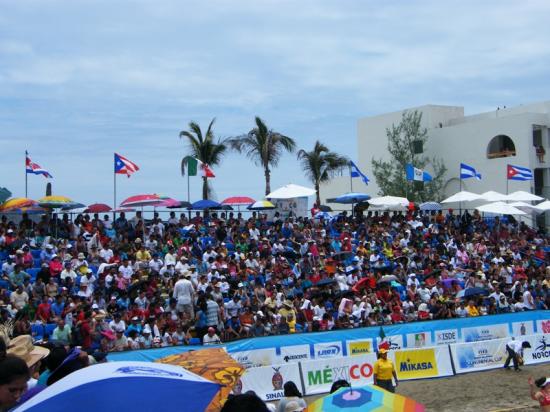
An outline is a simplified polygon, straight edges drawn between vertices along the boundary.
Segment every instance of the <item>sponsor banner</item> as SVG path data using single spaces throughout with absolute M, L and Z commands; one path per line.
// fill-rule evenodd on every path
M 538 320 L 536 321 L 537 329 L 537 333 L 548 334 L 550 334 L 550 319 L 546 319 L 548 320 Z
M 526 321 L 522 322 L 512 322 L 512 336 L 517 337 L 519 336 L 532 335 L 536 332 L 534 332 L 533 322 L 531 321 Z
M 373 352 L 373 339 L 362 339 L 360 340 L 351 340 L 346 342 L 347 346 L 347 356 L 357 356 Z
M 398 350 L 403 348 L 404 347 L 402 335 L 395 335 L 391 336 L 387 336 L 382 340 L 378 337 L 376 338 L 377 346 L 377 347 L 383 342 L 389 342 L 389 350 Z
M 435 345 L 445 345 L 457 343 L 459 342 L 458 333 L 458 329 L 447 329 L 443 330 L 438 330 L 434 332 L 435 340 Z
M 462 337 L 462 342 L 474 342 L 490 340 L 499 339 L 509 337 L 509 327 L 507 323 L 505 324 L 487 325 L 483 326 L 463 328 L 461 329 Z
M 533 364 L 546 362 L 550 362 L 550 336 L 543 334 L 535 334 L 537 335 L 520 336 L 516 338 L 516 340 L 527 341 L 531 344 L 531 348 L 525 348 L 523 352 L 523 357 L 525 364 Z
M 265 349 L 257 349 L 248 351 L 244 351 L 229 353 L 230 356 L 237 361 L 246 368 L 252 368 L 271 365 L 279 363 L 275 348 L 269 348 Z
M 293 346 L 287 346 L 279 348 L 281 352 L 280 359 L 286 363 L 298 362 L 310 359 L 310 345 L 297 345 Z
M 317 359 L 323 359 L 330 358 L 339 357 L 343 356 L 342 342 L 336 341 L 337 342 L 319 343 L 314 344 L 314 357 Z
M 407 348 L 421 348 L 428 347 L 432 346 L 431 332 L 429 331 L 410 333 L 406 335 Z
M 398 350 L 393 352 L 389 355 L 394 362 L 397 375 L 400 380 L 427 378 L 449 376 L 453 375 L 452 365 L 450 355 L 447 347 L 441 346 L 437 347 L 417 349 Z
M 349 381 L 352 387 L 358 387 L 373 383 L 373 366 L 376 359 L 376 354 L 371 353 L 364 355 L 318 360 L 313 360 L 301 362 L 302 373 L 305 395 L 311 395 L 329 392 L 333 382 L 342 379 Z
M 284 383 L 288 381 L 294 381 L 300 388 L 300 375 L 298 365 L 286 364 L 284 365 L 261 367 L 247 369 L 241 378 L 239 383 L 233 388 L 233 393 L 237 394 L 252 390 L 261 398 L 265 401 L 271 401 L 278 400 L 284 397 L 283 390 Z
M 506 342 L 510 339 L 506 338 L 487 341 L 483 341 L 463 343 L 454 344 L 450 345 L 455 367 L 456 373 L 464 373 L 474 371 L 491 369 L 503 367 L 504 362 L 507 356 L 506 348 Z

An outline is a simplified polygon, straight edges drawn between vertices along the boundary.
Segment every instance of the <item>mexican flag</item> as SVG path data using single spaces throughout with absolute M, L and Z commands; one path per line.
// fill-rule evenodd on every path
M 189 156 L 186 157 L 187 167 L 187 172 L 189 176 L 197 176 L 199 172 L 201 177 L 214 178 L 215 175 L 211 168 L 207 164 L 202 162 L 194 157 Z

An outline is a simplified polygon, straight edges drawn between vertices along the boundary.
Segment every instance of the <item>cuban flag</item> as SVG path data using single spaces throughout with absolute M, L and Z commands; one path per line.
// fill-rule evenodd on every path
M 478 180 L 481 180 L 481 174 L 476 171 L 474 167 L 468 165 L 461 162 L 460 167 L 460 179 L 475 178 Z
M 368 177 L 362 173 L 352 160 L 351 162 L 350 160 L 350 175 L 352 178 L 356 178 L 360 177 L 365 184 L 368 185 L 369 181 Z
M 26 152 L 26 173 L 29 174 L 29 173 L 34 174 L 41 174 L 46 178 L 53 178 L 53 176 L 46 170 L 41 167 L 36 163 L 32 162 L 28 154 L 28 152 Z
M 407 164 L 406 167 L 406 177 L 408 181 L 414 181 L 429 182 L 433 180 L 432 176 L 428 173 L 424 171 L 421 169 L 416 168 L 411 164 Z
M 507 165 L 507 179 L 510 180 L 527 181 L 533 179 L 533 173 L 531 169 L 523 167 L 511 165 Z
M 115 174 L 126 174 L 128 178 L 134 173 L 140 169 L 137 165 L 126 158 L 116 153 L 114 155 L 114 170 Z

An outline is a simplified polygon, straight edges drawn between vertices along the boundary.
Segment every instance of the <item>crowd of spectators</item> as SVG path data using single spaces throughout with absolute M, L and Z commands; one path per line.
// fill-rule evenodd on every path
M 67 216 L 45 215 L 36 224 L 25 216 L 16 224 L 4 216 L 0 221 L 0 253 L 2 276 L 0 283 L 0 323 L 13 322 L 13 336 L 32 334 L 35 338 L 105 352 L 188 344 L 210 344 L 248 337 L 362 327 L 550 308 L 550 272 L 546 264 L 547 235 L 511 218 L 484 219 L 477 213 L 407 211 L 399 212 L 365 212 L 352 217 L 344 212 L 329 219 L 273 216 L 253 213 L 247 218 L 236 212 L 171 213 L 163 220 L 157 211 L 151 220 L 144 221 L 139 211 L 130 220 L 122 212 L 112 221 L 110 215 L 78 215 L 73 221 Z M 319 212 L 314 205 L 312 216 Z

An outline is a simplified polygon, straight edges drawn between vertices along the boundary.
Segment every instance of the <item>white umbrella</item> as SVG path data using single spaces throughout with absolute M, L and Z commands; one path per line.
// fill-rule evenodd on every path
M 538 210 L 536 206 L 520 201 L 515 201 L 517 202 L 510 203 L 509 205 L 517 208 L 524 211 L 529 212 L 535 211 L 539 213 L 542 211 Z
M 495 202 L 476 207 L 477 211 L 488 213 L 503 215 L 525 215 L 526 213 L 515 207 L 503 202 Z
M 535 206 L 537 210 L 538 210 L 541 212 L 545 212 L 549 210 L 550 210 L 550 200 L 544 200 L 546 201 L 542 202 Z
M 478 200 L 480 197 L 480 195 L 466 191 L 461 191 L 457 193 L 442 201 L 441 203 L 451 203 L 466 202 Z
M 530 201 L 540 201 L 545 199 L 541 197 L 525 191 L 517 191 L 507 195 L 507 200 L 514 201 L 521 201 L 525 202 Z
M 287 199 L 301 197 L 307 197 L 315 194 L 317 192 L 313 189 L 293 184 L 288 184 L 268 194 L 265 198 L 272 199 Z
M 509 200 L 507 196 L 507 195 L 498 192 L 492 191 L 489 191 L 482 193 L 479 198 L 479 200 L 484 200 L 490 202 L 499 202 Z
M 406 207 L 410 204 L 409 200 L 403 197 L 387 196 L 383 196 L 375 198 L 369 200 L 369 205 L 376 207 L 395 207 L 397 206 Z

